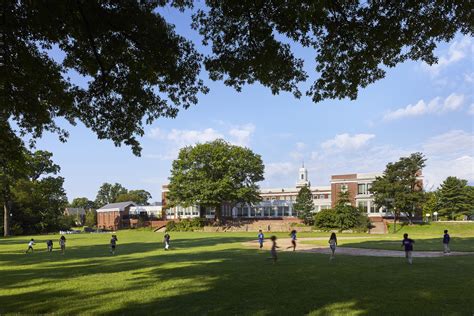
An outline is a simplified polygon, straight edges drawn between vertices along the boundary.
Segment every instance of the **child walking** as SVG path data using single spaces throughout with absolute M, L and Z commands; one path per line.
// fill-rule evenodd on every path
M 273 260 L 273 264 L 275 264 L 277 260 L 277 255 L 276 248 L 279 248 L 276 243 L 277 236 L 271 236 L 272 245 L 271 250 L 271 259 Z
M 65 255 L 66 244 L 66 240 L 65 236 L 61 236 L 59 240 L 60 250 L 61 248 L 61 254 Z
M 28 253 L 31 249 L 32 252 L 34 252 L 33 245 L 35 245 L 34 239 L 31 239 L 28 244 L 28 248 L 26 252 L 24 253 Z
M 337 245 L 337 238 L 335 233 L 333 232 L 330 237 L 329 241 L 328 241 L 331 251 L 330 261 L 331 259 L 332 261 L 335 257 L 335 252 Z
M 444 230 L 443 242 L 444 250 L 444 254 L 449 254 L 450 252 L 449 244 L 450 240 L 450 235 L 448 234 L 448 230 Z
M 409 264 L 412 264 L 413 260 L 412 257 L 413 245 L 415 242 L 415 241 L 409 238 L 407 233 L 406 232 L 403 236 L 404 238 L 401 246 L 404 247 L 405 251 L 405 255 Z
M 113 256 L 115 254 L 116 244 L 118 240 L 117 236 L 116 235 L 112 235 L 112 237 L 110 241 L 110 251 Z
M 170 236 L 167 232 L 164 236 L 164 243 L 165 245 L 164 249 L 167 250 L 169 249 L 170 245 Z
M 53 241 L 51 240 L 49 240 L 46 242 L 47 246 L 47 250 L 48 252 L 52 252 L 53 246 Z
M 262 230 L 259 230 L 258 239 L 259 244 L 259 248 L 262 249 L 263 247 L 264 238 L 264 234 L 263 234 Z
M 291 243 L 292 245 L 286 248 L 288 249 L 293 248 L 293 251 L 295 251 L 296 247 L 296 239 L 297 241 L 296 234 L 297 234 L 296 230 L 292 230 L 290 234 L 291 238 Z

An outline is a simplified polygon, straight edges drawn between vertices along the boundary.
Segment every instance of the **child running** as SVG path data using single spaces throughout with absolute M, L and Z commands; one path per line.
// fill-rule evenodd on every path
M 444 250 L 444 254 L 449 254 L 450 252 L 449 244 L 450 240 L 450 235 L 448 234 L 448 230 L 444 230 L 443 242 Z
M 26 252 L 24 253 L 28 253 L 31 249 L 32 252 L 34 252 L 33 245 L 35 245 L 34 239 L 31 239 L 29 243 L 28 244 L 28 248 Z
M 165 245 L 164 250 L 168 250 L 170 246 L 170 236 L 167 232 L 164 236 L 164 243 Z
M 48 252 L 52 252 L 53 246 L 53 241 L 51 240 L 49 240 L 46 242 L 47 246 L 47 250 Z
M 335 257 L 335 252 L 337 244 L 337 238 L 335 233 L 333 232 L 330 237 L 329 241 L 328 242 L 330 246 L 331 252 L 330 260 L 333 260 Z
M 404 247 L 405 251 L 405 255 L 409 264 L 412 264 L 413 259 L 412 258 L 413 245 L 415 242 L 415 241 L 409 238 L 407 233 L 406 232 L 403 236 L 404 238 L 401 246 Z
M 113 256 L 115 254 L 116 244 L 118 240 L 117 236 L 116 235 L 112 235 L 112 237 L 110 241 L 110 252 Z
M 271 252 L 271 259 L 273 260 L 273 264 L 275 264 L 277 260 L 277 255 L 276 248 L 280 248 L 276 245 L 276 241 L 277 237 L 275 236 L 271 236 L 272 245 Z
M 65 236 L 61 236 L 59 240 L 59 244 L 60 246 L 61 252 L 64 256 L 65 253 L 66 245 L 66 240 Z
M 296 234 L 297 234 L 296 230 L 292 230 L 290 234 L 291 238 L 291 243 L 292 245 L 286 248 L 288 249 L 293 248 L 293 251 L 295 251 L 296 247 Z
M 263 234 L 262 230 L 259 230 L 258 239 L 259 244 L 259 248 L 262 249 L 263 247 L 264 238 L 264 234 Z

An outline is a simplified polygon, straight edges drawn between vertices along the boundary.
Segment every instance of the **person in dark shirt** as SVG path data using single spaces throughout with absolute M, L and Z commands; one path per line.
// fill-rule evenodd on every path
M 329 241 L 328 242 L 330 246 L 331 252 L 330 261 L 334 259 L 335 257 L 335 252 L 337 245 L 337 238 L 335 233 L 333 232 L 330 237 Z
M 408 234 L 405 233 L 403 236 L 404 238 L 401 246 L 404 247 L 405 251 L 405 255 L 407 259 L 409 264 L 412 264 L 413 260 L 412 258 L 413 244 L 416 242 L 408 237 Z
M 443 240 L 444 252 L 445 254 L 449 254 L 450 252 L 449 244 L 450 242 L 450 235 L 448 234 L 448 230 L 444 230 Z
M 263 234 L 262 230 L 259 230 L 258 239 L 259 244 L 259 248 L 262 249 L 263 247 L 264 238 L 264 234 Z
M 47 250 L 48 252 L 52 252 L 53 246 L 53 241 L 51 240 L 49 240 L 46 242 L 47 246 Z
M 110 250 L 111 254 L 115 255 L 116 246 L 116 242 L 117 244 L 118 239 L 116 235 L 112 235 L 112 237 L 110 241 Z

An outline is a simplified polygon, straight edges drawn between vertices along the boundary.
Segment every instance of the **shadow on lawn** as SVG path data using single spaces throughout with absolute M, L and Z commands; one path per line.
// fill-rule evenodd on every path
M 378 249 L 397 250 L 402 251 L 403 247 L 401 246 L 402 238 L 398 240 L 370 240 L 359 242 L 351 242 L 347 240 L 340 246 L 344 247 L 348 247 L 372 249 Z M 414 247 L 414 251 L 443 251 L 442 238 L 420 239 L 414 238 L 415 242 Z M 474 237 L 452 237 L 449 245 L 451 250 L 451 251 L 468 252 L 474 252 Z
M 73 249 L 52 268 L 48 266 L 16 271 L 14 267 L 7 271 L 9 277 L 1 283 L 9 282 L 10 287 L 21 286 L 31 280 L 40 284 L 48 284 L 45 290 L 3 295 L 0 298 L 0 313 L 37 313 L 123 315 L 254 314 L 285 314 L 298 315 L 310 313 L 315 315 L 359 313 L 364 314 L 381 314 L 391 311 L 397 312 L 405 306 L 404 302 L 416 302 L 416 306 L 423 306 L 425 314 L 442 313 L 470 313 L 474 307 L 468 304 L 470 296 L 467 289 L 474 285 L 474 280 L 466 280 L 466 273 L 474 262 L 471 258 L 454 261 L 454 258 L 420 259 L 412 266 L 405 265 L 397 258 L 377 258 L 343 257 L 330 264 L 326 255 L 298 253 L 279 253 L 279 262 L 273 266 L 267 259 L 269 252 L 245 248 L 217 250 L 201 248 L 231 242 L 242 242 L 250 238 L 218 238 L 176 239 L 172 244 L 177 248 L 166 252 L 158 248 L 157 243 L 126 243 L 118 246 L 118 255 L 109 261 L 102 245 L 82 246 Z M 118 289 L 105 288 L 66 290 L 56 290 L 54 284 L 59 281 L 77 276 L 97 274 L 97 282 L 107 282 L 107 273 L 130 272 Z M 440 278 L 427 278 L 426 273 L 450 277 Z M 145 257 L 127 256 L 135 253 L 145 253 Z M 456 270 L 445 261 L 456 262 Z M 449 287 L 449 296 L 441 290 Z M 100 309 L 107 304 L 106 313 Z M 380 299 L 385 295 L 391 299 Z

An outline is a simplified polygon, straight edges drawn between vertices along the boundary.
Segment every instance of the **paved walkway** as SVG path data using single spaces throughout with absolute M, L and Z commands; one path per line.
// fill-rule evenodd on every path
M 364 256 L 387 257 L 405 257 L 405 252 L 403 251 L 376 249 L 355 248 L 347 247 L 337 247 L 336 251 L 336 255 L 343 254 L 341 255 Z M 301 241 L 318 240 L 329 240 L 325 237 L 315 237 L 313 238 L 299 238 L 297 241 L 296 251 L 326 254 L 330 255 L 330 250 L 328 246 L 326 247 L 310 244 L 301 243 Z M 442 251 L 413 251 L 413 257 L 441 257 L 446 256 Z M 292 251 L 291 244 L 291 239 L 287 238 L 282 239 L 278 239 L 276 244 L 280 247 L 278 251 Z M 474 255 L 474 252 L 451 252 L 448 256 Z M 248 247 L 258 248 L 258 240 L 242 243 Z M 272 244 L 270 240 L 265 240 L 264 249 L 270 249 Z M 363 237 L 342 237 L 344 238 L 337 238 L 341 240 L 356 239 L 360 239 Z M 372 239 L 377 239 L 376 237 L 372 237 Z M 370 237 L 363 239 L 371 239 Z

